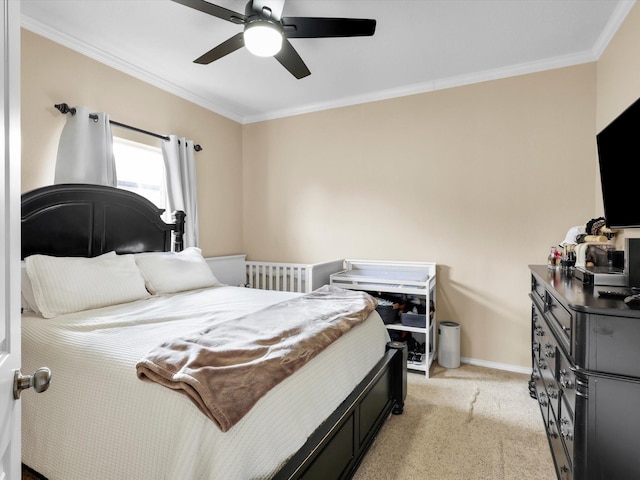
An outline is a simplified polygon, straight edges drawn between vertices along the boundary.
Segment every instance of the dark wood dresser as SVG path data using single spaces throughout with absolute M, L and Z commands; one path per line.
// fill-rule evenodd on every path
M 552 271 L 543 265 L 529 266 L 531 274 L 532 365 L 531 394 L 536 397 L 540 407 L 556 469 L 558 480 L 617 480 L 640 479 L 640 344 L 640 310 L 629 308 L 622 299 L 599 296 L 599 290 L 625 290 L 621 287 L 585 285 L 571 275 Z

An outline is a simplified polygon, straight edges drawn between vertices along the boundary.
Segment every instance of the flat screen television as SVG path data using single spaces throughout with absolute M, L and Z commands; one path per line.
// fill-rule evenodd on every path
M 640 99 L 638 99 L 615 119 L 597 135 L 597 144 L 604 209 L 605 222 L 608 227 L 619 229 L 640 227 L 640 179 L 636 169 L 640 164 Z

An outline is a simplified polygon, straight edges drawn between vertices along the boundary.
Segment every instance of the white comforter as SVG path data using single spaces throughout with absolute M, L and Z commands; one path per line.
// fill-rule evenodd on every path
M 23 462 L 52 480 L 121 479 L 205 479 L 242 480 L 268 478 L 278 470 L 282 463 L 303 445 L 307 438 L 339 404 L 384 354 L 388 334 L 379 316 L 374 311 L 366 322 L 350 331 L 317 357 L 262 398 L 248 414 L 228 432 L 223 433 L 184 396 L 159 385 L 138 380 L 134 365 L 147 352 L 167 338 L 203 328 L 210 317 L 234 318 L 298 294 L 231 287 L 216 287 L 47 319 L 37 316 L 23 316 L 23 371 L 29 372 L 46 365 L 54 372 L 51 387 L 43 395 L 28 391 L 22 395 Z

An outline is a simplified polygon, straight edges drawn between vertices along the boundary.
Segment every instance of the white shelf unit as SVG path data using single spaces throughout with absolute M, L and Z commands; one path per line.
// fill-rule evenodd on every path
M 423 360 L 420 364 L 414 363 L 408 363 L 408 369 L 422 371 L 429 379 L 429 369 L 436 355 L 436 327 L 437 322 L 436 293 L 436 262 L 411 262 L 360 260 L 352 260 L 346 259 L 344 263 L 344 270 L 330 275 L 330 284 L 346 289 L 399 294 L 419 297 L 424 300 L 427 314 L 427 322 L 424 328 L 401 325 L 399 321 L 395 323 L 386 325 L 388 330 L 404 331 L 424 335 L 425 353 Z M 435 309 L 433 318 L 429 320 L 429 309 L 432 301 Z

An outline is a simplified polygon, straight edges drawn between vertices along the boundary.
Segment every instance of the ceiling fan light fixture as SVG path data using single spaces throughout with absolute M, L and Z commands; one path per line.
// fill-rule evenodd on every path
M 244 44 L 250 52 L 259 57 L 272 57 L 282 49 L 282 33 L 276 25 L 266 20 L 258 20 L 247 24 L 244 30 Z
M 246 25 L 244 32 L 244 43 L 247 49 L 254 55 L 264 57 L 270 57 L 275 55 L 281 50 L 283 35 L 279 28 L 271 22 L 264 20 L 257 20 Z

